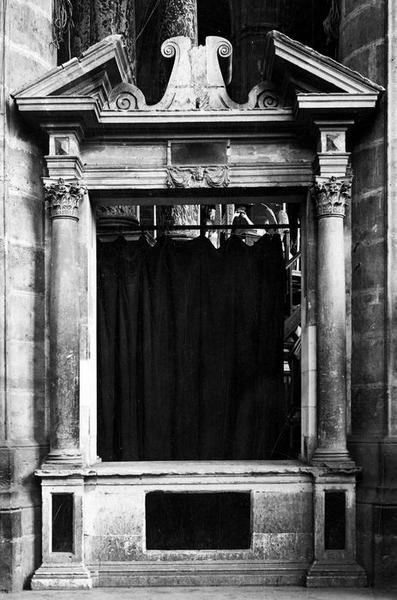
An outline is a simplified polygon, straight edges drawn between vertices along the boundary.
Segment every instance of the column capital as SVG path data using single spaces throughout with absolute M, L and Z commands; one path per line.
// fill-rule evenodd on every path
M 49 202 L 51 219 L 58 218 L 70 218 L 78 220 L 79 216 L 79 204 L 84 195 L 86 188 L 77 179 L 70 181 L 65 181 L 62 177 L 55 181 L 47 181 L 45 184 L 45 199 Z
M 331 176 L 330 178 L 316 177 L 315 182 L 311 190 L 316 206 L 317 216 L 318 218 L 334 216 L 344 218 L 346 213 L 346 207 L 349 203 L 351 198 L 351 192 L 352 180 L 351 176 L 345 177 L 339 177 Z

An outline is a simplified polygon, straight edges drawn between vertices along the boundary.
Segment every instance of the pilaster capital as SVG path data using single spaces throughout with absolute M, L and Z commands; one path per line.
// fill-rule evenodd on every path
M 84 195 L 86 188 L 77 179 L 72 181 L 66 182 L 64 179 L 60 178 L 56 181 L 48 181 L 45 185 L 45 199 L 49 202 L 50 210 L 50 216 L 52 219 L 57 218 L 72 218 L 78 220 L 79 216 L 79 204 Z
M 337 177 L 333 176 L 329 178 L 317 177 L 315 182 L 311 190 L 316 206 L 317 216 L 318 218 L 334 216 L 344 218 L 346 213 L 346 207 L 349 203 L 351 198 L 351 190 L 352 180 L 351 176 L 347 177 Z

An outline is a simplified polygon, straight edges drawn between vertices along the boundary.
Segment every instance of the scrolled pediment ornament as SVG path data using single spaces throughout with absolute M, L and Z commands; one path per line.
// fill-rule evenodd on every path
M 131 83 L 122 82 L 113 89 L 109 97 L 109 108 L 112 110 L 127 112 L 137 110 L 145 110 L 147 107 L 144 95 L 140 89 Z
M 272 86 L 272 85 L 267 82 L 263 82 L 258 84 L 249 92 L 248 103 L 240 106 L 240 108 L 252 110 L 259 109 L 267 109 L 265 110 L 275 109 L 279 108 L 281 103 L 278 95 Z
M 315 202 L 317 215 L 318 218 L 332 216 L 345 217 L 346 212 L 346 208 L 351 199 L 352 177 L 337 178 L 333 176 L 328 179 L 318 178 L 312 188 L 311 192 Z
M 167 180 L 167 186 L 171 188 L 195 188 L 208 187 L 212 188 L 223 187 L 227 187 L 230 182 L 229 170 L 228 166 L 210 167 L 195 166 L 197 167 L 168 167 Z
M 67 182 L 60 177 L 57 181 L 45 183 L 45 199 L 49 206 L 51 218 L 61 217 L 68 218 L 73 218 L 78 220 L 79 216 L 79 204 L 83 197 L 86 191 L 86 187 L 82 185 L 77 179 L 72 181 Z

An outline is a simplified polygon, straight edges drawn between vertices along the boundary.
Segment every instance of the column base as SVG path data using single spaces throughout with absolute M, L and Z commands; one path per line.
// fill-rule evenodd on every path
M 365 587 L 368 585 L 367 576 L 363 568 L 353 561 L 339 562 L 328 561 L 326 559 L 315 561 L 309 570 L 306 579 L 306 586 L 311 588 L 330 587 Z
M 31 581 L 31 590 L 48 590 L 55 589 L 59 590 L 80 589 L 91 589 L 93 585 L 90 573 L 86 567 L 81 563 L 72 563 L 67 565 L 49 564 L 43 564 L 35 573 Z
M 325 449 L 317 448 L 314 452 L 311 461 L 312 464 L 316 466 L 324 466 L 333 468 L 350 469 L 354 469 L 356 465 L 355 464 L 347 450 L 341 450 Z
M 43 467 L 50 466 L 59 466 L 63 465 L 68 466 L 76 466 L 78 467 L 83 465 L 83 460 L 82 455 L 79 450 L 70 449 L 72 450 L 54 450 L 49 453 L 45 459 Z

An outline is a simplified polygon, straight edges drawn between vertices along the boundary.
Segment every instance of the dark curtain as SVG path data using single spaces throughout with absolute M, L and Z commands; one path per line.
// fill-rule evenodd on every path
M 164 235 L 152 248 L 143 237 L 138 241 L 98 242 L 98 449 L 103 460 L 252 460 L 284 457 L 281 434 L 285 417 L 283 390 L 283 328 L 284 270 L 280 236 L 264 236 L 250 248 L 234 234 L 218 251 L 205 236 L 178 242 Z

